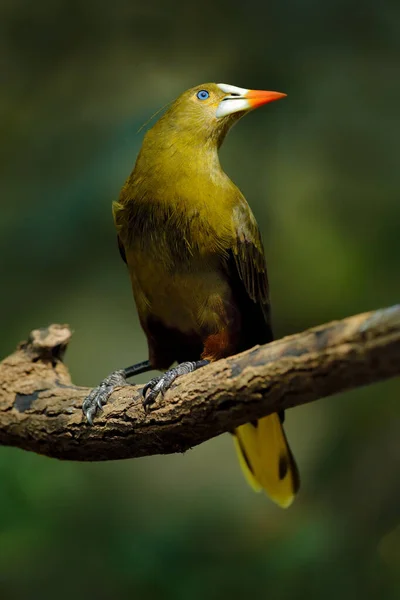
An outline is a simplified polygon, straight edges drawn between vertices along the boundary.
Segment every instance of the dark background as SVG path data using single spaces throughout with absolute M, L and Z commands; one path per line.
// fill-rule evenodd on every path
M 76 332 L 66 358 L 76 384 L 93 385 L 114 369 L 146 358 L 146 344 L 137 319 L 127 274 L 117 252 L 110 205 L 131 169 L 144 134 L 136 130 L 159 108 L 193 85 L 208 81 L 287 92 L 288 98 L 248 115 L 228 137 L 220 155 L 225 170 L 242 189 L 259 220 L 268 259 L 276 335 L 281 336 L 322 322 L 397 303 L 400 297 L 399 107 L 400 7 L 398 1 L 285 0 L 255 3 L 217 0 L 212 3 L 135 1 L 1 0 L 0 11 L 1 216 L 0 221 L 0 357 L 10 353 L 31 329 L 53 322 L 68 322 Z M 174 600 L 260 597 L 274 599 L 400 598 L 400 500 L 399 383 L 397 379 L 288 411 L 287 430 L 302 473 L 302 488 L 296 503 L 286 512 L 276 507 L 263 495 L 256 495 L 244 484 L 228 434 L 181 455 L 99 464 L 62 463 L 15 449 L 0 448 L 0 597 L 5 600 L 32 598 L 163 598 Z

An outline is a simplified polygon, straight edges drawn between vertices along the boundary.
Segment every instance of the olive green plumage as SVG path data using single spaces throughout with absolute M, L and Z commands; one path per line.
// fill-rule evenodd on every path
M 155 368 L 167 368 L 175 361 L 196 360 L 201 357 L 214 360 L 272 340 L 267 273 L 263 247 L 257 223 L 241 192 L 223 171 L 219 161 L 218 150 L 230 128 L 246 111 L 238 111 L 219 119 L 214 115 L 226 94 L 217 84 L 204 84 L 182 94 L 147 133 L 134 168 L 113 208 L 121 252 L 128 267 L 140 320 L 148 339 L 150 360 Z M 298 483 L 297 471 L 277 415 L 272 415 L 261 421 L 265 425 L 238 432 L 240 451 L 245 458 L 243 466 L 249 470 L 248 475 L 267 489 L 268 493 L 281 505 L 288 505 L 294 496 Z M 208 90 L 209 96 L 206 102 L 198 102 L 198 90 Z M 279 461 L 286 460 L 286 471 L 283 479 L 279 478 Z

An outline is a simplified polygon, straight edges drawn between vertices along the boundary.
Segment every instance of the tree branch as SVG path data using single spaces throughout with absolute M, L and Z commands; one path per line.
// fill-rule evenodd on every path
M 74 386 L 62 358 L 72 333 L 67 326 L 55 325 L 32 332 L 28 341 L 20 345 L 16 352 L 0 363 L 0 444 L 14 446 L 57 458 L 76 460 L 107 460 L 183 451 L 246 422 L 283 409 L 303 404 L 352 388 L 383 380 L 400 374 L 400 305 L 329 323 L 219 361 L 179 380 L 148 416 L 144 412 L 139 394 L 140 386 L 127 386 L 116 391 L 91 428 L 85 423 L 80 405 L 90 389 Z

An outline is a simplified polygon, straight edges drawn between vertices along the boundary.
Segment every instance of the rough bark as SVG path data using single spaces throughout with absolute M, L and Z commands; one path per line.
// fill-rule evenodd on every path
M 383 380 L 400 374 L 400 305 L 398 305 L 323 325 L 276 341 L 217 362 L 181 379 L 148 414 L 144 412 L 139 394 L 140 386 L 127 386 L 116 391 L 102 413 L 97 416 L 93 428 L 86 425 L 81 409 L 82 402 L 89 390 L 72 384 L 68 370 L 62 360 L 72 332 L 67 326 L 55 325 L 32 332 L 28 341 L 21 344 L 16 352 L 0 363 L 0 444 L 14 446 L 61 459 L 97 461 L 185 451 L 189 448 L 249 421 L 277 411 L 306 403 L 352 388 Z

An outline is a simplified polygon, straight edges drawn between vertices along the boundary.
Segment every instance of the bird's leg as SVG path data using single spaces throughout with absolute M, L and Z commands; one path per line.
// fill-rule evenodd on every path
M 193 362 L 184 362 L 165 372 L 163 375 L 152 378 L 144 387 L 142 391 L 143 399 L 143 405 L 146 411 L 149 407 L 149 406 L 155 402 L 159 394 L 163 395 L 171 386 L 174 381 L 179 377 L 188 374 L 210 363 L 205 359 Z
M 127 378 L 152 370 L 153 368 L 148 360 L 120 370 L 114 371 L 108 376 L 96 387 L 95 387 L 85 399 L 82 406 L 83 412 L 89 424 L 93 425 L 93 419 L 97 412 L 102 409 L 102 408 L 110 396 L 116 388 L 128 385 Z

